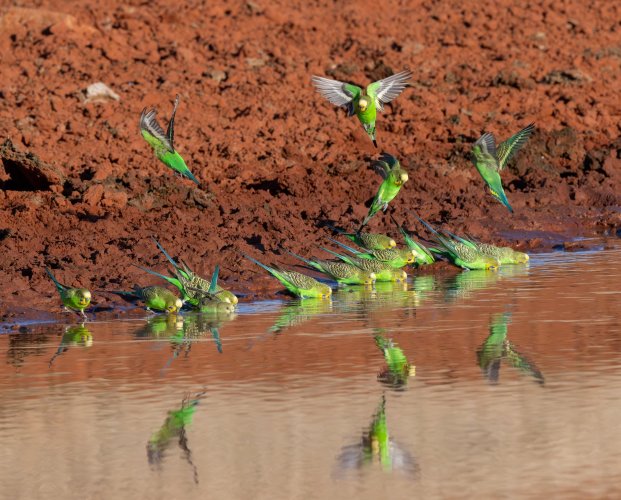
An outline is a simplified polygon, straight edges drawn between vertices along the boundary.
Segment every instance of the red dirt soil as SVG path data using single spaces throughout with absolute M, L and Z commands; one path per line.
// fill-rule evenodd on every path
M 272 292 L 280 288 L 240 255 L 245 252 L 265 261 L 291 262 L 290 258 L 271 255 L 283 246 L 305 255 L 315 253 L 330 232 L 319 227 L 327 220 L 350 229 L 362 219 L 381 179 L 369 167 L 377 153 L 358 122 L 316 94 L 309 78 L 314 74 L 366 84 L 409 67 L 413 72 L 412 84 L 378 117 L 378 146 L 400 158 L 411 178 L 386 214 L 379 214 L 369 223 L 372 230 L 396 233 L 387 213 L 415 229 L 413 212 L 435 223 L 491 241 L 508 242 L 521 249 L 547 248 L 576 236 L 614 236 L 621 225 L 621 98 L 621 3 L 610 1 L 553 0 L 525 1 L 403 1 L 369 2 L 290 1 L 176 2 L 169 0 L 142 2 L 35 1 L 37 7 L 0 6 L 0 138 L 7 139 L 0 151 L 0 310 L 12 310 L 17 305 L 56 311 L 58 300 L 43 267 L 49 265 L 61 281 L 97 290 L 158 282 L 131 265 L 140 264 L 165 270 L 164 260 L 149 237 L 156 236 L 174 256 L 183 258 L 198 272 L 208 275 L 217 262 L 222 266 L 221 276 L 231 288 Z M 486 130 L 503 139 L 533 121 L 538 129 L 502 176 L 514 215 L 484 193 L 483 182 L 468 158 L 471 144 Z M 203 187 L 175 176 L 156 159 L 137 129 L 142 108 L 157 105 L 161 122 L 169 116 L 176 93 L 182 97 L 176 120 L 176 146 Z M 86 99 L 86 87 L 101 80 L 121 98 L 95 102 Z

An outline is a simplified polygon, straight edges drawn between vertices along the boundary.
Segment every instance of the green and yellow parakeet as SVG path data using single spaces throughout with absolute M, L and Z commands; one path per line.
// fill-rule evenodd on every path
M 432 253 L 421 243 L 413 239 L 403 226 L 397 223 L 397 221 L 391 216 L 393 221 L 401 233 L 405 241 L 408 248 L 414 252 L 415 256 L 415 265 L 428 265 L 434 263 L 435 259 Z
M 491 244 L 483 243 L 475 240 L 462 237 L 449 233 L 453 238 L 466 245 L 477 250 L 484 255 L 495 258 L 499 261 L 501 265 L 510 264 L 525 264 L 529 262 L 529 258 L 528 254 L 522 252 L 516 251 L 509 247 L 499 247 Z
M 150 310 L 169 313 L 169 314 L 176 313 L 182 308 L 183 304 L 182 300 L 175 295 L 169 290 L 165 288 L 157 286 L 152 286 L 142 287 L 135 285 L 133 291 L 111 291 L 111 293 L 118 295 L 127 300 L 131 301 L 140 300 L 144 301 L 147 310 Z
M 390 201 L 396 197 L 402 187 L 408 180 L 408 174 L 401 166 L 398 160 L 387 153 L 382 153 L 380 159 L 374 165 L 383 178 L 383 180 L 372 202 L 367 215 L 363 221 L 359 232 L 379 210 L 386 210 Z
M 276 268 L 265 265 L 245 254 L 246 258 L 263 268 L 276 278 L 293 294 L 301 298 L 328 298 L 332 295 L 332 290 L 329 286 L 301 273 Z
M 336 233 L 346 237 L 357 245 L 368 250 L 382 250 L 396 247 L 396 241 L 392 238 L 383 234 L 363 232 L 349 233 L 342 229 L 329 225 L 329 227 Z
M 316 76 L 312 76 L 312 81 L 317 91 L 334 105 L 345 107 L 348 112 L 348 116 L 356 115 L 362 124 L 364 129 L 376 147 L 376 123 L 377 111 L 383 111 L 383 105 L 393 100 L 405 89 L 412 74 L 410 71 L 406 70 L 368 85 L 365 91 L 353 84 Z
M 421 218 L 417 217 L 421 222 L 435 237 L 435 241 L 443 248 L 441 249 L 429 248 L 432 252 L 446 257 L 455 265 L 464 269 L 473 270 L 480 270 L 484 269 L 491 270 L 497 270 L 500 265 L 498 259 L 483 254 L 475 248 L 460 241 L 454 240 L 447 234 L 442 234 Z
M 87 318 L 84 310 L 90 305 L 91 299 L 91 293 L 89 290 L 82 288 L 77 288 L 69 287 L 58 282 L 48 267 L 44 268 L 59 292 L 62 304 L 66 309 L 78 312 L 83 318 Z
M 200 183 L 190 171 L 181 155 L 174 149 L 174 123 L 175 115 L 179 102 L 179 95 L 177 95 L 175 101 L 171 117 L 167 129 L 166 134 L 163 130 L 156 119 L 157 111 L 153 108 L 149 109 L 147 108 L 143 109 L 140 119 L 140 130 L 143 137 L 153 149 L 156 157 L 164 163 L 168 167 L 191 180 L 200 186 Z
M 328 238 L 334 243 L 340 246 L 359 258 L 373 260 L 373 259 L 387 264 L 394 268 L 401 268 L 414 263 L 416 256 L 412 250 L 406 249 L 393 248 L 382 250 L 376 250 L 365 252 L 361 252 L 336 240 Z
M 472 161 L 488 187 L 491 195 L 499 201 L 511 212 L 514 212 L 508 201 L 502 186 L 500 173 L 506 166 L 511 157 L 523 146 L 534 130 L 534 125 L 532 123 L 505 141 L 496 146 L 494 136 L 490 133 L 483 134 L 475 143 L 472 148 Z
M 317 260 L 313 261 L 302 257 L 290 251 L 286 251 L 291 255 L 308 265 L 309 267 L 327 275 L 339 283 L 349 285 L 371 285 L 375 280 L 375 273 L 366 271 L 340 260 L 335 261 Z
M 335 256 L 344 262 L 355 266 L 367 272 L 372 272 L 375 276 L 376 282 L 405 282 L 407 279 L 407 273 L 400 268 L 394 268 L 388 263 L 379 260 L 355 257 L 351 256 L 343 255 L 323 247 L 321 249 Z

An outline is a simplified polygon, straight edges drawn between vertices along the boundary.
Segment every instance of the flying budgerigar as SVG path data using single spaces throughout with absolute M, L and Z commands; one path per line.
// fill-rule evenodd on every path
M 76 311 L 83 317 L 86 319 L 86 315 L 83 311 L 90 305 L 91 299 L 91 293 L 89 290 L 82 288 L 77 288 L 69 287 L 58 282 L 48 267 L 44 268 L 59 292 L 62 304 L 68 310 Z
M 280 269 L 268 266 L 263 264 L 249 256 L 244 256 L 267 271 L 276 278 L 293 294 L 303 299 L 308 298 L 330 298 L 332 290 L 328 285 L 321 283 L 313 278 L 298 272 Z
M 377 148 L 376 135 L 376 121 L 377 111 L 383 111 L 383 105 L 393 100 L 405 89 L 412 74 L 409 69 L 370 84 L 365 90 L 353 84 L 316 76 L 312 76 L 312 81 L 319 93 L 334 105 L 345 107 L 348 112 L 348 116 L 356 115 L 363 126 L 365 131 Z
M 476 141 L 472 148 L 472 161 L 488 187 L 491 195 L 499 201 L 512 213 L 513 209 L 509 203 L 502 186 L 500 172 L 504 169 L 511 158 L 524 144 L 528 139 L 534 130 L 534 124 L 532 123 L 519 132 L 497 146 L 494 137 L 491 133 L 485 133 Z
M 383 234 L 363 232 L 349 233 L 344 230 L 328 224 L 328 227 L 338 234 L 346 237 L 357 245 L 368 250 L 381 250 L 396 247 L 396 241 L 392 238 Z
M 322 273 L 326 274 L 339 283 L 349 285 L 371 285 L 375 280 L 375 274 L 372 272 L 365 271 L 351 264 L 341 261 L 310 260 L 300 256 L 292 252 L 287 250 L 288 253 L 306 264 L 311 268 L 315 269 Z
M 408 377 L 415 375 L 415 367 L 409 363 L 402 349 L 395 344 L 392 339 L 388 339 L 384 336 L 382 331 L 377 331 L 374 337 L 376 345 L 382 352 L 386 361 L 387 369 L 382 375 L 384 381 L 389 382 L 393 385 L 404 385 L 407 381 Z
M 175 115 L 179 102 L 179 95 L 177 95 L 175 101 L 171 117 L 165 133 L 157 121 L 157 111 L 153 108 L 149 109 L 147 108 L 143 109 L 140 119 L 140 126 L 141 134 L 153 149 L 156 157 L 164 163 L 168 167 L 191 180 L 200 186 L 200 183 L 190 171 L 181 155 L 174 149 L 174 123 Z
M 398 160 L 394 157 L 387 153 L 382 153 L 380 159 L 373 164 L 381 175 L 383 179 L 370 207 L 367 215 L 363 221 L 359 232 L 379 210 L 386 210 L 390 201 L 396 197 L 402 187 L 408 180 L 408 174 L 401 166 Z
M 109 292 L 131 301 L 136 300 L 140 300 L 144 301 L 147 310 L 157 311 L 169 313 L 176 313 L 182 308 L 183 304 L 182 300 L 175 295 L 169 290 L 165 288 L 157 286 L 152 286 L 142 287 L 135 285 L 133 291 L 111 291 Z

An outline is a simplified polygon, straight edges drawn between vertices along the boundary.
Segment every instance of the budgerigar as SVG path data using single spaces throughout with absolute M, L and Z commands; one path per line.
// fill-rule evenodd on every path
M 396 220 L 391 216 L 392 220 L 398 228 L 404 239 L 408 248 L 415 253 L 415 265 L 428 265 L 434 263 L 435 259 L 432 253 L 421 243 L 413 239 L 409 233 L 405 229 L 402 225 L 398 224 Z
M 401 166 L 398 160 L 387 153 L 383 153 L 379 160 L 373 164 L 381 174 L 383 179 L 369 209 L 367 216 L 365 217 L 359 230 L 360 231 L 379 210 L 386 210 L 390 201 L 396 197 L 402 187 L 408 180 L 408 174 Z
M 181 309 L 183 304 L 182 300 L 175 295 L 169 290 L 165 288 L 157 286 L 153 286 L 141 287 L 135 284 L 133 291 L 113 291 L 109 292 L 130 300 L 140 300 L 144 301 L 147 310 L 157 311 L 171 313 L 176 313 Z
M 66 309 L 78 312 L 83 318 L 87 318 L 84 310 L 90 305 L 91 299 L 91 292 L 84 288 L 75 288 L 64 285 L 58 282 L 48 267 L 44 268 L 53 282 L 60 296 L 62 304 Z
M 496 146 L 494 136 L 490 133 L 483 134 L 475 143 L 472 148 L 472 161 L 488 187 L 491 195 L 499 201 L 511 212 L 514 212 L 508 201 L 502 185 L 500 173 L 506 166 L 511 157 L 523 146 L 534 130 L 534 125 L 532 123 L 505 141 Z
M 499 261 L 495 258 L 483 254 L 476 249 L 457 240 L 453 240 L 447 235 L 443 235 L 435 229 L 428 223 L 419 217 L 417 217 L 421 222 L 434 236 L 436 241 L 444 250 L 430 249 L 431 251 L 445 256 L 458 267 L 471 270 L 479 269 L 496 270 L 500 265 Z
M 332 295 L 332 290 L 329 286 L 301 273 L 276 268 L 265 265 L 246 255 L 244 256 L 267 271 L 276 278 L 293 294 L 301 298 L 328 298 Z
M 192 271 L 185 262 L 178 263 L 174 260 L 157 240 L 152 238 L 158 248 L 172 265 L 174 270 L 172 276 L 167 276 L 145 268 L 140 268 L 149 273 L 157 276 L 163 279 L 177 287 L 181 293 L 185 302 L 194 307 L 198 306 L 198 291 L 207 292 L 211 284 L 210 280 L 203 278 Z M 238 298 L 231 292 L 225 289 L 216 283 L 216 299 L 236 306 L 238 302 Z
M 376 282 L 405 282 L 407 279 L 407 274 L 402 268 L 395 268 L 385 262 L 373 259 L 361 258 L 347 255 L 343 255 L 323 247 L 321 249 L 335 256 L 344 262 L 355 266 L 367 272 L 372 272 L 375 276 Z
M 177 95 L 175 101 L 171 117 L 166 132 L 163 131 L 156 118 L 157 112 L 154 108 L 149 109 L 147 108 L 143 109 L 140 119 L 140 126 L 141 134 L 153 149 L 156 157 L 164 163 L 168 167 L 193 181 L 198 185 L 201 185 L 194 175 L 189 170 L 184 160 L 174 147 L 174 123 L 175 115 L 179 102 L 179 95 Z
M 349 233 L 344 230 L 333 226 L 328 226 L 334 231 L 342 236 L 346 237 L 357 245 L 368 250 L 382 250 L 396 247 L 396 241 L 392 238 L 383 234 L 363 232 Z
M 331 241 L 345 249 L 359 258 L 368 259 L 374 259 L 388 264 L 394 268 L 401 268 L 409 264 L 414 264 L 416 255 L 411 249 L 404 249 L 394 248 L 382 250 L 376 250 L 365 252 L 361 252 L 336 240 L 329 238 Z
M 528 254 L 522 252 L 516 251 L 509 247 L 500 247 L 490 244 L 482 243 L 471 238 L 465 238 L 449 233 L 452 237 L 460 242 L 477 250 L 484 255 L 495 258 L 499 261 L 501 265 L 510 264 L 524 264 L 529 262 L 529 258 Z
M 342 261 L 310 260 L 300 256 L 290 251 L 286 251 L 290 254 L 314 269 L 329 276 L 339 283 L 350 285 L 371 285 L 375 280 L 375 274 L 372 272 L 365 271 L 355 266 Z
M 356 85 L 313 75 L 312 81 L 319 93 L 334 105 L 345 107 L 348 112 L 348 116 L 356 115 L 360 121 L 366 133 L 377 148 L 376 135 L 376 121 L 377 111 L 383 111 L 383 105 L 395 99 L 405 88 L 412 75 L 410 71 L 406 70 L 368 85 L 365 91 Z

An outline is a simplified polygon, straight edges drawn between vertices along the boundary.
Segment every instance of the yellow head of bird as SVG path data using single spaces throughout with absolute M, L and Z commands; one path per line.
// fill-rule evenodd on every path
M 487 270 L 491 270 L 493 271 L 497 270 L 500 266 L 500 264 L 498 260 L 494 258 L 490 258 L 486 260 L 486 264 L 485 267 Z
M 392 248 L 396 247 L 396 241 L 394 239 L 390 239 L 389 243 L 389 247 Z
M 360 111 L 365 112 L 368 107 L 369 103 L 367 99 L 368 98 L 362 97 L 359 99 L 358 106 L 360 110 Z
M 80 306 L 86 306 L 90 303 L 91 299 L 91 292 L 88 290 L 84 289 L 80 289 L 79 293 L 80 297 L 79 298 L 79 302 Z

